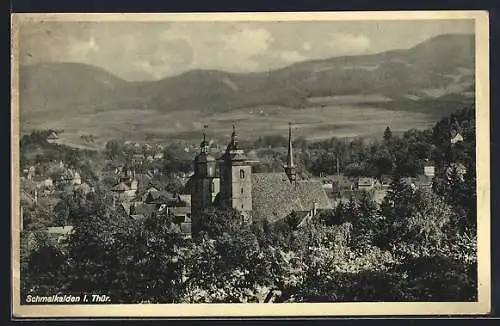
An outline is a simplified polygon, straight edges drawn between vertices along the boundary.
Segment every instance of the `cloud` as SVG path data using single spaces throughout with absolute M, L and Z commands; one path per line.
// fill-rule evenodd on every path
M 296 51 L 281 51 L 275 55 L 283 61 L 284 61 L 288 63 L 292 63 L 301 61 L 309 59 L 307 57 Z
M 77 40 L 69 44 L 68 48 L 67 55 L 73 61 L 77 62 L 81 61 L 86 62 L 88 58 L 86 57 L 92 52 L 99 52 L 99 46 L 96 41 L 94 37 L 90 37 L 89 41 L 81 41 Z
M 230 33 L 223 34 L 219 36 L 215 43 L 222 46 L 213 48 L 207 52 L 207 56 L 211 52 L 214 56 L 213 64 L 221 68 L 225 67 L 239 71 L 252 71 L 260 68 L 260 64 L 258 61 L 258 57 L 265 54 L 269 49 L 274 39 L 271 33 L 267 30 L 263 28 L 255 28 L 244 26 L 236 26 L 236 30 Z
M 367 52 L 370 48 L 370 40 L 367 36 L 363 35 L 356 35 L 348 33 L 331 33 L 326 43 L 330 48 L 334 49 L 340 53 L 351 54 L 355 54 Z
M 253 28 L 245 27 L 226 36 L 222 36 L 223 41 L 225 44 L 225 49 L 238 54 L 244 57 L 251 57 L 264 52 L 269 49 L 270 44 L 273 40 L 271 33 L 267 30 L 263 28 Z
M 302 49 L 307 50 L 305 51 L 310 51 L 312 48 L 311 44 L 308 42 L 304 42 L 302 45 Z

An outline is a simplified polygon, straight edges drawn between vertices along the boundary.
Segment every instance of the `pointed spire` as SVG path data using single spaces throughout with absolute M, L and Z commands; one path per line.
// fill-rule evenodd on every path
M 294 167 L 293 159 L 293 155 L 292 136 L 292 131 L 291 122 L 289 122 L 289 136 L 288 143 L 287 162 L 287 166 L 290 167 Z
M 289 135 L 288 146 L 287 161 L 285 167 L 285 171 L 291 183 L 296 183 L 296 174 L 295 167 L 293 161 L 293 156 L 292 135 L 292 131 L 291 122 L 289 122 Z
M 236 129 L 235 122 L 233 121 L 231 139 L 230 143 L 228 146 L 228 150 L 237 150 L 238 148 L 238 143 Z
M 200 149 L 202 153 L 207 153 L 208 151 L 208 147 L 209 147 L 208 143 L 206 139 L 206 131 L 208 127 L 209 126 L 205 124 L 203 128 L 203 140 L 200 145 Z

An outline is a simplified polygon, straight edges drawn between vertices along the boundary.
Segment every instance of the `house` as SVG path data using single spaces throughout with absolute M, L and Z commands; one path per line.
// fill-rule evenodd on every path
M 455 144 L 464 140 L 463 136 L 457 131 L 452 131 L 451 134 L 450 142 L 451 144 Z
M 58 143 L 59 141 L 59 137 L 57 132 L 52 130 L 51 130 L 47 136 L 46 141 L 49 143 Z
M 426 166 L 424 166 L 424 176 L 432 178 L 435 176 L 435 167 L 430 165 Z
M 115 193 L 116 198 L 120 201 L 127 200 L 129 200 L 135 197 L 137 189 L 137 182 L 136 180 L 132 180 L 130 181 L 123 181 L 114 186 L 111 190 Z
M 430 177 L 424 174 L 425 175 L 419 175 L 413 182 L 418 189 L 425 190 L 430 190 L 432 189 L 433 177 Z
M 133 171 L 132 176 L 137 182 L 139 187 L 140 186 L 148 186 L 150 185 L 152 181 L 152 177 L 149 174 L 145 173 L 134 173 Z
M 74 226 L 59 226 L 55 227 L 48 227 L 46 231 L 50 239 L 54 240 L 58 243 L 60 243 L 64 240 L 70 235 L 74 232 L 73 227 Z
M 360 190 L 364 190 L 368 191 L 374 189 L 376 185 L 376 181 L 374 178 L 368 177 L 362 177 L 358 179 L 357 184 L 357 188 Z
M 173 206 L 177 206 L 179 202 L 177 197 L 176 197 L 171 193 L 167 191 L 152 191 L 147 194 L 145 199 L 144 202 L 148 204 L 155 204 L 159 206 L 163 204 L 164 204 L 171 207 Z
M 388 175 L 381 175 L 379 179 L 380 190 L 381 189 L 385 189 L 389 187 L 392 181 L 392 176 Z
M 146 158 L 144 154 L 134 154 L 132 158 L 133 162 L 137 164 L 142 164 L 145 160 Z
M 77 184 L 74 188 L 74 191 L 77 191 L 83 193 L 85 195 L 87 195 L 89 193 L 94 191 L 94 190 L 91 186 L 86 183 L 82 183 L 78 185 Z
M 154 152 L 153 159 L 155 160 L 159 160 L 164 158 L 164 153 L 162 152 L 156 152 L 155 154 Z
M 339 174 L 334 175 L 331 177 L 332 183 L 332 191 L 334 192 L 338 192 L 347 190 L 351 190 L 354 188 L 354 184 L 352 180 L 351 180 L 343 174 L 339 172 Z
M 125 167 L 126 166 L 122 163 L 116 162 L 110 162 L 108 165 L 108 170 L 110 170 L 117 175 L 124 173 Z
M 38 176 L 32 178 L 32 181 L 34 181 L 37 188 L 45 190 L 49 190 L 53 188 L 54 187 L 54 183 L 52 178 L 48 177 Z
M 71 170 L 73 169 L 66 169 L 58 176 L 57 181 L 58 186 L 62 187 L 66 185 L 79 185 L 83 182 L 82 181 L 80 174 L 76 171 Z
M 158 213 L 159 211 L 158 207 L 154 204 L 137 203 L 123 202 L 118 205 L 117 211 L 123 215 L 133 217 L 131 218 L 138 219 L 151 217 L 153 213 Z
M 411 187 L 414 191 L 418 188 L 417 187 L 415 183 L 415 180 L 411 177 L 404 177 L 400 179 L 400 181 L 401 183 Z

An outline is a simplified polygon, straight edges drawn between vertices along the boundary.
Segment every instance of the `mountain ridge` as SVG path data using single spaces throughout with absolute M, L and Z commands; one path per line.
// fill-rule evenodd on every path
M 424 41 L 409 49 L 400 49 L 371 54 L 352 56 L 343 56 L 303 61 L 284 67 L 264 72 L 236 73 L 213 69 L 197 69 L 152 81 L 128 81 L 114 75 L 103 68 L 79 63 L 45 63 L 20 67 L 20 108 L 21 120 L 27 122 L 30 128 L 45 126 L 52 121 L 76 120 L 91 120 L 93 115 L 103 112 L 127 112 L 127 119 L 136 119 L 147 112 L 162 116 L 180 112 L 193 112 L 204 115 L 225 114 L 255 108 L 266 111 L 268 107 L 277 107 L 292 110 L 298 110 L 314 107 L 331 107 L 332 111 L 339 102 L 332 101 L 332 97 L 357 95 L 383 98 L 397 103 L 396 110 L 406 111 L 415 110 L 419 105 L 404 105 L 409 101 L 444 101 L 451 97 L 457 105 L 463 100 L 468 103 L 474 92 L 474 68 L 475 56 L 474 34 L 443 34 Z M 436 113 L 424 108 L 426 112 L 438 116 L 449 112 L 439 112 L 440 105 L 433 105 Z

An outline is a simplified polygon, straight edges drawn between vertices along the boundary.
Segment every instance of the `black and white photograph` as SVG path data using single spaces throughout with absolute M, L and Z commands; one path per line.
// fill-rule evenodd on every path
M 13 14 L 12 37 L 12 242 L 14 315 L 35 317 L 108 316 L 250 316 L 450 314 L 488 313 L 490 308 L 490 279 L 488 21 L 485 11 L 430 12 L 110 14 Z

